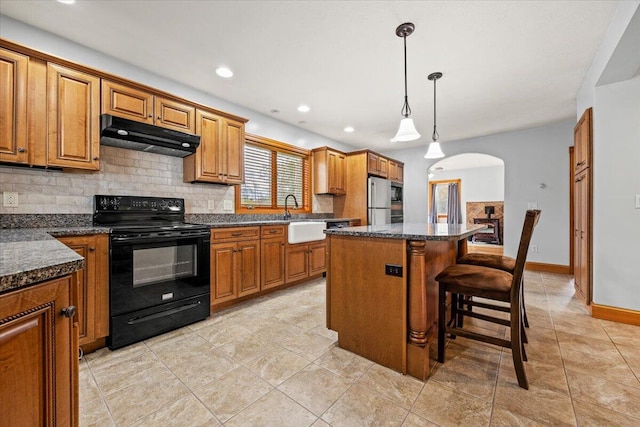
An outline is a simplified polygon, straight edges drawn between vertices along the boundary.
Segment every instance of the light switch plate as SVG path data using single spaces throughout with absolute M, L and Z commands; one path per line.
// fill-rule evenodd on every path
M 233 209 L 232 202 L 231 200 L 224 200 L 223 205 L 223 209 L 226 211 L 230 211 Z
M 210 210 L 214 210 L 215 208 L 215 200 L 208 200 L 208 209 Z
M 3 206 L 6 207 L 18 207 L 18 193 L 16 192 L 3 192 Z
M 635 207 L 636 209 L 640 209 L 640 195 L 635 195 Z

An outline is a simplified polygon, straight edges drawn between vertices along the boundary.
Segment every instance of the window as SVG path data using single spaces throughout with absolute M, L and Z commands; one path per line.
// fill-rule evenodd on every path
M 294 195 L 300 207 L 292 212 L 297 213 L 307 213 L 311 211 L 310 204 L 310 157 L 308 151 L 297 147 L 253 135 L 247 134 L 244 152 L 245 162 L 245 183 L 236 187 L 236 213 L 279 213 L 283 211 L 286 196 L 290 194 Z M 294 207 L 293 200 L 289 199 L 288 206 Z
M 433 222 L 446 223 L 448 216 L 448 207 L 449 203 L 448 198 L 449 184 L 458 184 L 458 199 L 460 199 L 460 187 L 461 179 L 454 179 L 452 180 L 429 181 L 428 189 L 428 193 L 429 212 L 433 221 Z M 434 216 L 434 204 L 435 206 L 435 219 Z

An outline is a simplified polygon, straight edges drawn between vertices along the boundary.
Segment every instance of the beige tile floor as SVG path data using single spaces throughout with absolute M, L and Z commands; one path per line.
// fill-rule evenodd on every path
M 517 386 L 510 351 L 460 338 L 448 343 L 446 364 L 436 366 L 430 380 L 423 382 L 404 376 L 336 347 L 337 334 L 325 328 L 325 283 L 323 279 L 266 296 L 215 315 L 204 321 L 114 352 L 104 349 L 86 356 L 80 367 L 80 414 L 82 426 L 353 426 L 502 426 L 523 425 L 640 426 L 640 327 L 593 319 L 574 294 L 570 276 L 527 272 L 525 283 L 527 310 L 530 321 L 527 370 L 531 389 L 526 391 Z M 495 335 L 505 335 L 505 331 L 494 328 Z

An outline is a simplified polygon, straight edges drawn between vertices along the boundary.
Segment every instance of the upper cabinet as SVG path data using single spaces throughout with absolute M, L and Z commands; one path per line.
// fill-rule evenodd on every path
M 388 177 L 392 182 L 403 183 L 403 167 L 404 169 L 403 163 L 393 160 L 389 159 L 388 163 L 389 167 L 389 172 Z
M 47 124 L 48 128 L 47 147 L 47 165 L 52 166 L 80 169 L 99 170 L 100 127 L 100 78 L 55 64 L 47 63 Z
M 372 152 L 368 152 L 367 156 L 368 174 L 384 178 L 388 178 L 389 174 L 389 159 L 386 158 L 376 153 Z
M 29 57 L 4 49 L 0 49 L 0 161 L 27 164 L 28 160 L 27 143 L 27 86 Z
M 201 135 L 201 142 L 195 153 L 183 159 L 184 182 L 203 182 L 229 184 L 241 184 L 244 180 L 244 122 L 224 117 L 208 111 L 197 109 L 196 114 L 196 134 Z
M 124 85 L 107 80 L 102 80 L 102 113 L 109 114 L 145 123 L 152 124 L 169 129 L 192 134 L 196 132 L 196 118 L 195 107 L 186 103 L 174 101 L 134 87 Z
M 581 117 L 574 129 L 575 161 L 574 172 L 578 173 L 589 167 L 591 162 L 592 121 L 592 109 L 588 108 Z
M 323 194 L 342 195 L 346 194 L 346 155 L 340 151 L 332 149 L 328 147 L 322 147 L 313 150 L 313 172 L 314 194 Z

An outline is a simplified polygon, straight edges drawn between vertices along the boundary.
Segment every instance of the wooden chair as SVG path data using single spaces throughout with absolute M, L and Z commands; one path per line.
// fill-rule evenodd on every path
M 438 311 L 438 362 L 445 363 L 445 337 L 446 333 L 496 345 L 511 349 L 514 365 L 519 386 L 528 390 L 528 382 L 523 362 L 526 358 L 522 337 L 522 277 L 529 245 L 535 227 L 539 219 L 540 210 L 528 210 L 526 213 L 514 269 L 512 274 L 500 269 L 468 264 L 455 264 L 447 268 L 434 278 L 439 282 Z M 466 316 L 510 327 L 510 340 L 502 339 L 464 329 L 458 322 L 446 323 L 447 293 L 451 294 L 453 302 L 458 301 L 458 295 L 466 299 L 462 308 L 452 302 L 451 307 L 453 320 L 458 316 Z M 509 314 L 509 320 L 472 311 L 471 307 L 475 306 L 496 309 L 497 305 L 474 301 L 473 297 L 486 299 L 509 304 L 501 309 Z

